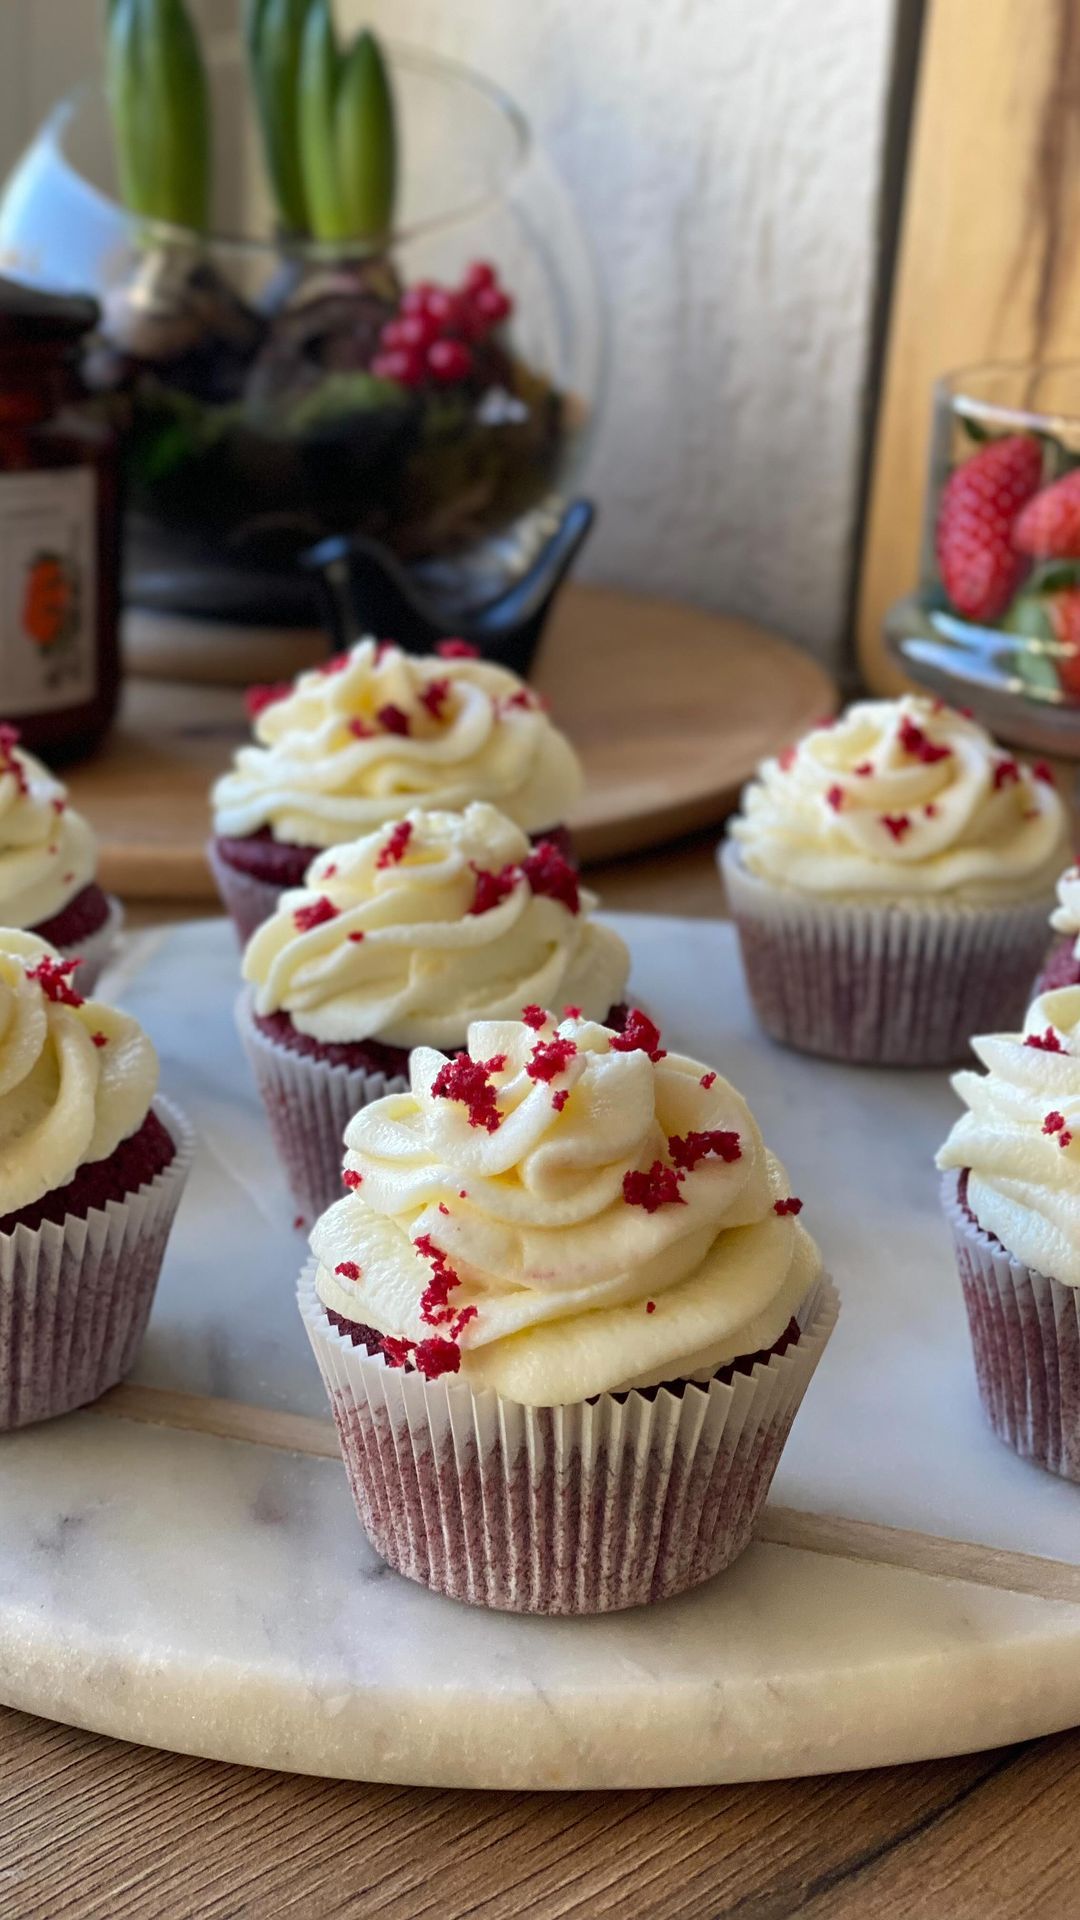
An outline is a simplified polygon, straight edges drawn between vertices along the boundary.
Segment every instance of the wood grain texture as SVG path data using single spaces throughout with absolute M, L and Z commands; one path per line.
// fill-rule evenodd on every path
M 1014 0 L 929 0 L 872 469 L 858 611 L 859 655 L 864 676 L 876 691 L 895 692 L 902 678 L 884 656 L 881 619 L 891 602 L 915 587 L 928 451 L 932 384 L 941 373 L 983 361 L 1076 358 L 1080 342 L 1080 0 L 1042 0 L 1021 6 Z
M 268 1920 L 295 1915 L 305 1920 L 518 1920 L 786 1920 L 786 1916 L 855 1916 L 862 1920 L 1011 1920 L 1028 1913 L 1063 1920 L 1073 1911 L 1072 1818 L 1080 1785 L 1080 1733 L 995 1753 L 879 1772 L 713 1789 L 541 1795 L 445 1792 L 355 1785 L 241 1769 L 135 1747 L 0 1711 L 0 1915 L 15 1920 Z
M 658 844 L 722 819 L 757 762 L 836 707 L 836 687 L 813 659 L 758 626 L 673 603 L 596 589 L 570 588 L 560 598 L 533 677 L 582 755 L 588 788 L 571 820 L 583 861 L 597 861 Z M 126 898 L 216 900 L 202 850 L 209 831 L 208 787 L 249 731 L 238 689 L 133 677 L 127 684 L 122 719 L 101 754 L 71 772 L 70 795 L 100 832 L 102 882 Z

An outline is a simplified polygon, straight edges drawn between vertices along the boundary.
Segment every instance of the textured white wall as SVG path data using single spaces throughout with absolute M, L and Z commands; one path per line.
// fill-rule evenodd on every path
M 343 18 L 367 19 L 402 40 L 456 55 L 499 79 L 522 103 L 579 199 L 600 256 L 615 322 L 615 364 L 607 415 L 587 479 L 603 510 L 585 570 L 593 575 L 756 615 L 830 656 L 839 638 L 850 559 L 887 87 L 895 0 L 454 0 L 337 0 Z M 0 137 L 5 148 L 63 83 L 85 68 L 97 39 L 100 0 L 0 0 Z M 203 18 L 235 18 L 238 0 L 196 0 Z
M 895 0 L 453 0 L 338 0 L 344 17 L 371 20 L 400 39 L 455 55 L 489 72 L 521 102 L 578 196 L 599 253 L 615 322 L 615 358 L 608 412 L 587 479 L 603 510 L 585 570 L 593 575 L 757 616 L 829 655 L 837 646 L 844 609 L 857 478 L 860 412 L 873 289 L 875 227 Z

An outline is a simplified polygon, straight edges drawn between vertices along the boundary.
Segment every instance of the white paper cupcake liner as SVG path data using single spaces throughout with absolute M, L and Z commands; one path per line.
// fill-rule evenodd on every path
M 724 1383 L 614 1395 L 563 1407 L 532 1408 L 473 1390 L 456 1378 L 427 1382 L 417 1373 L 392 1368 L 333 1326 L 315 1291 L 316 1261 L 310 1260 L 299 1279 L 298 1302 L 328 1393 L 358 1516 L 375 1549 L 400 1573 L 455 1599 L 512 1612 L 595 1615 L 669 1597 L 705 1581 L 731 1563 L 748 1543 L 793 1420 L 838 1317 L 838 1295 L 826 1275 L 817 1282 L 798 1315 L 802 1335 L 794 1346 Z
M 79 958 L 81 963 L 76 973 L 74 983 L 79 993 L 88 998 L 92 994 L 103 971 L 111 957 L 124 920 L 123 906 L 115 896 L 108 895 L 108 917 L 96 931 L 78 942 L 57 949 L 64 959 Z
M 361 1107 L 385 1095 L 408 1090 L 408 1078 L 332 1065 L 311 1055 L 294 1052 L 266 1036 L 256 1024 L 250 987 L 239 996 L 236 1011 L 237 1026 L 254 1074 L 274 1143 L 299 1212 L 310 1223 L 342 1196 L 343 1135 L 350 1120 Z
M 953 1237 L 973 1346 L 977 1385 L 983 1408 L 995 1432 L 1021 1456 L 1071 1481 L 1080 1482 L 1080 1292 L 1020 1263 L 975 1223 L 960 1198 L 961 1175 L 950 1171 L 942 1181 L 943 1204 Z
M 969 907 L 946 902 L 865 906 L 809 900 L 748 872 L 734 843 L 725 841 L 720 854 L 721 871 L 739 936 L 745 974 L 758 1019 L 770 1036 L 799 1050 L 853 1063 L 942 1067 L 966 1057 L 970 1035 L 1016 1028 L 1021 1024 L 1035 973 L 1045 952 L 1047 902 L 1001 907 Z
M 286 890 L 283 886 L 262 880 L 235 867 L 221 857 L 215 843 L 212 839 L 206 844 L 205 855 L 223 904 L 233 922 L 242 950 L 256 930 L 276 909 L 282 893 Z
M 159 1097 L 152 1108 L 175 1142 L 176 1152 L 168 1167 L 122 1202 L 113 1200 L 79 1218 L 69 1216 L 62 1226 L 48 1221 L 34 1231 L 21 1225 L 0 1238 L 0 1432 L 66 1413 L 96 1399 L 131 1369 L 146 1327 L 171 1225 L 190 1169 L 194 1147 L 194 1132 L 178 1109 Z

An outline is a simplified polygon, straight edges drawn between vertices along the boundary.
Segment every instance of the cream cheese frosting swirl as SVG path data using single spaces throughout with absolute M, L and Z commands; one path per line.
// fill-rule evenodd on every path
M 618 935 L 589 918 L 597 903 L 554 849 L 533 850 L 525 833 L 488 803 L 473 803 L 462 813 L 413 809 L 401 822 L 319 855 L 307 871 L 304 889 L 289 890 L 249 942 L 242 965 L 260 1015 L 286 1010 L 299 1030 L 326 1044 L 374 1039 L 401 1046 L 462 1047 L 472 1020 L 517 1017 L 525 1004 L 578 1005 L 589 1018 L 602 1019 L 622 997 L 629 971 L 629 953 Z
M 624 1037 L 590 1021 L 533 1017 L 537 1021 L 477 1023 L 469 1032 L 469 1054 L 452 1063 L 425 1047 L 412 1053 L 411 1089 L 362 1108 L 347 1128 L 344 1180 L 353 1190 L 319 1219 L 310 1239 L 318 1261 L 317 1288 L 324 1305 L 417 1350 L 432 1333 L 452 1344 L 453 1367 L 468 1384 L 528 1405 L 565 1405 L 602 1392 L 712 1373 L 729 1358 L 767 1348 L 780 1337 L 820 1273 L 820 1255 L 798 1220 L 784 1170 L 767 1149 L 745 1100 L 727 1081 L 688 1058 L 662 1052 L 653 1023 L 636 1014 Z
M 983 1230 L 994 1235 L 1015 1259 L 1067 1286 L 1080 1287 L 1080 986 L 1056 989 L 1037 997 L 1027 1012 L 1023 1033 L 978 1037 L 971 1044 L 987 1072 L 964 1071 L 951 1082 L 968 1110 L 957 1122 L 936 1158 L 939 1169 L 970 1169 L 966 1201 Z
M 14 730 L 0 726 L 0 926 L 31 928 L 50 920 L 95 878 L 98 843 L 88 824 L 68 803 L 65 788 L 38 760 L 15 743 Z
M 1074 951 L 1080 959 L 1080 867 L 1072 865 L 1060 877 L 1057 884 L 1058 905 L 1050 916 L 1051 925 L 1057 932 L 1074 940 Z
M 743 795 L 742 811 L 729 828 L 746 868 L 768 880 L 813 896 L 833 898 L 948 899 L 975 904 L 1026 902 L 1048 893 L 1067 853 L 1067 818 L 1048 767 L 1033 769 L 1017 761 L 973 720 L 929 698 L 906 696 L 900 699 L 855 702 L 834 724 L 819 726 L 781 757 L 765 762 Z
M 134 1019 L 101 1002 L 82 999 L 71 985 L 73 963 L 63 962 L 51 946 L 30 933 L 0 928 L 0 1218 L 13 1213 L 71 1182 L 79 1167 L 107 1158 L 144 1121 L 157 1086 L 157 1056 L 151 1043 Z
M 412 804 L 457 811 L 475 799 L 492 802 L 528 833 L 543 831 L 564 821 L 583 790 L 583 776 L 574 750 L 549 719 L 539 699 L 511 671 L 473 657 L 413 657 L 394 645 L 366 639 L 322 668 L 302 674 L 293 686 L 265 705 L 254 721 L 257 744 L 240 748 L 230 771 L 216 783 L 212 794 L 216 832 L 225 837 L 248 836 L 268 826 L 277 841 L 327 848 L 399 817 Z

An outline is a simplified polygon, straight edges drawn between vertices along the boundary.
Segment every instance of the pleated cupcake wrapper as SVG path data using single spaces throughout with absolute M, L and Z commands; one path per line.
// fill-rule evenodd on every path
M 428 1383 L 417 1373 L 392 1368 L 334 1327 L 317 1297 L 314 1259 L 302 1272 L 298 1293 L 300 1309 L 328 1392 L 359 1519 L 377 1551 L 401 1574 L 464 1602 L 523 1613 L 594 1615 L 675 1595 L 706 1580 L 731 1563 L 747 1545 L 791 1425 L 837 1319 L 839 1301 L 831 1281 L 823 1275 L 802 1305 L 798 1344 L 726 1382 L 648 1396 L 636 1391 L 556 1408 L 524 1407 L 450 1377 Z
M 63 1414 L 94 1400 L 130 1371 L 145 1331 L 171 1225 L 190 1169 L 194 1147 L 194 1132 L 177 1108 L 159 1097 L 152 1107 L 177 1146 L 173 1161 L 150 1182 L 125 1198 L 59 1224 L 47 1222 L 34 1231 L 22 1226 L 0 1237 L 0 1432 Z
M 75 976 L 74 984 L 83 997 L 90 997 L 111 956 L 124 921 L 123 909 L 118 899 L 110 895 L 108 899 L 108 917 L 96 931 L 77 942 L 57 948 L 64 959 L 79 958 L 81 962 Z
M 265 881 L 236 868 L 222 858 L 212 839 L 205 847 L 206 858 L 223 904 L 235 927 L 241 948 L 245 947 L 252 934 L 276 909 L 284 888 L 278 884 Z
M 361 1107 L 387 1094 L 408 1090 L 409 1079 L 330 1064 L 311 1055 L 296 1053 L 266 1036 L 256 1025 L 251 989 L 245 989 L 237 1003 L 236 1016 L 239 1033 L 251 1064 L 276 1149 L 298 1209 L 309 1223 L 342 1196 L 343 1135 L 350 1120 Z
M 1031 984 L 1045 951 L 1047 903 L 1000 907 L 967 907 L 949 903 L 863 906 L 805 900 L 748 872 L 730 840 L 721 852 L 721 870 L 738 932 L 748 986 L 760 1024 L 773 1038 L 798 1049 L 842 1061 L 913 1066 L 948 1065 L 968 1055 L 970 1035 L 1019 1027 L 1028 1004 Z
M 1080 1483 L 1080 1292 L 1017 1262 L 970 1217 L 959 1197 L 960 1175 L 950 1171 L 943 1180 L 943 1202 L 953 1237 L 973 1345 L 977 1385 L 983 1408 L 996 1434 L 1021 1456 L 1069 1480 Z

